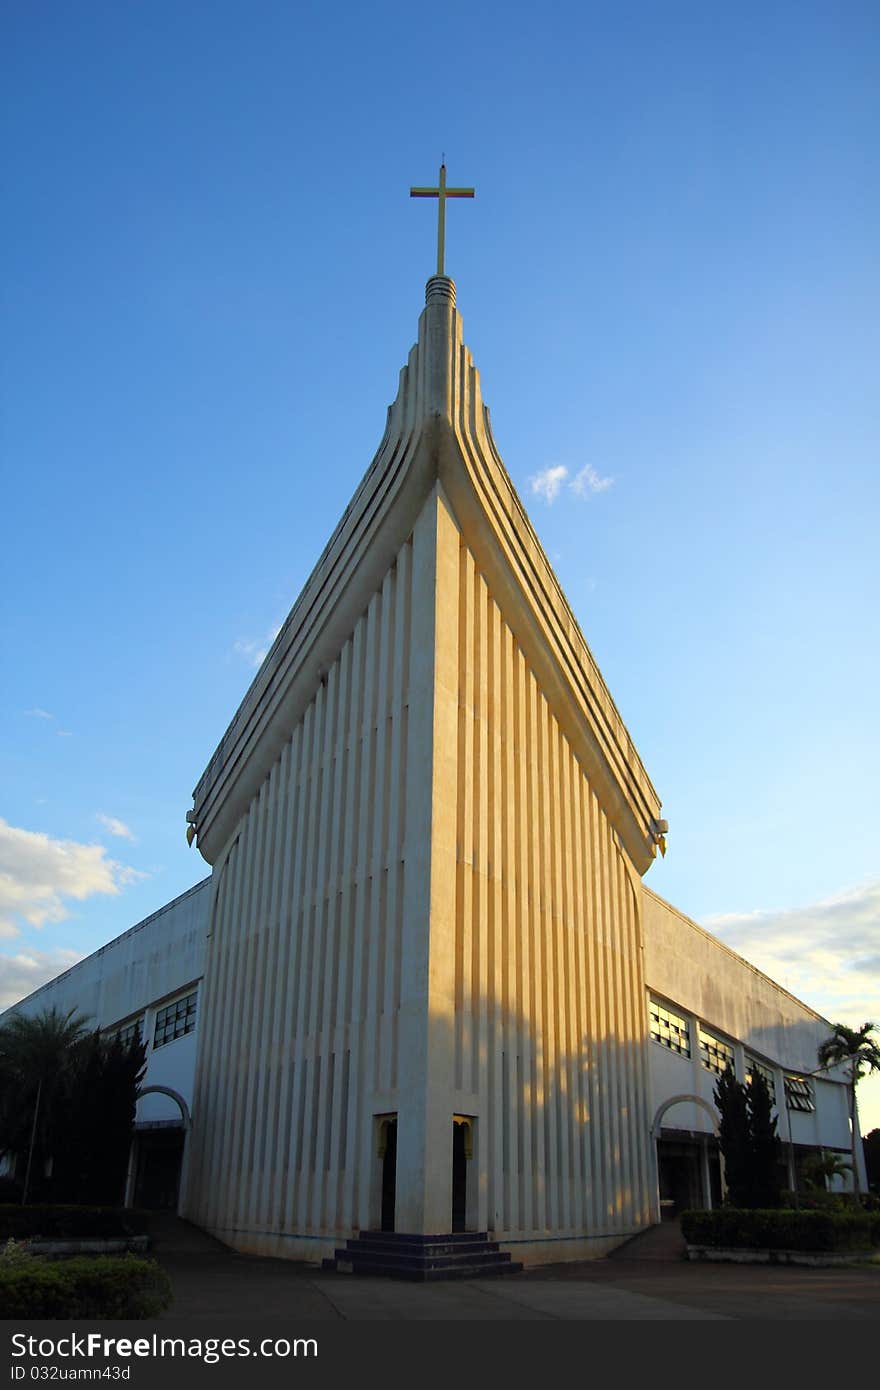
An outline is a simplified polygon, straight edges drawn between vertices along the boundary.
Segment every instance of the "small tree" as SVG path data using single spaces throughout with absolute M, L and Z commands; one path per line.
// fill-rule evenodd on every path
M 716 1083 L 714 1098 L 720 1115 L 719 1136 L 729 1200 L 734 1206 L 749 1208 L 769 1208 L 778 1206 L 780 1201 L 779 1155 L 780 1151 L 776 1119 L 772 1114 L 769 1092 L 763 1077 L 756 1071 L 747 1087 L 737 1080 L 732 1068 L 728 1067 Z
M 880 1042 L 877 1037 L 878 1024 L 867 1020 L 858 1031 L 840 1023 L 834 1023 L 832 1033 L 819 1047 L 817 1053 L 819 1068 L 826 1069 L 842 1066 L 847 1079 L 851 1138 L 851 1152 L 853 1183 L 853 1200 L 856 1205 L 860 1205 L 860 1189 L 858 1169 L 856 1158 L 856 1087 L 861 1078 L 876 1071 L 880 1072 Z
M 123 1201 L 128 1158 L 136 1107 L 137 1089 L 144 1075 L 145 1047 L 136 1037 L 124 1046 L 117 1036 L 108 1039 L 95 1032 L 81 1045 L 65 1108 L 65 1142 L 53 1169 L 53 1194 L 56 1200 L 78 1202 L 94 1205 L 119 1204 Z
M 137 1038 L 124 1047 L 117 1037 L 110 1039 L 86 1031 L 82 1017 L 53 1010 L 35 1016 L 14 1014 L 0 1029 L 0 1153 L 12 1153 L 25 1168 L 22 1204 L 32 1195 L 47 1160 L 52 1159 L 52 1182 L 38 1184 L 52 1200 L 92 1204 L 114 1204 L 122 1202 L 138 1089 L 145 1070 L 145 1048 Z
M 725 1180 L 729 1199 L 735 1207 L 750 1206 L 750 1142 L 748 1109 L 745 1089 L 737 1080 L 732 1068 L 728 1066 L 718 1079 L 714 1092 L 714 1100 L 719 1113 L 719 1141 L 724 1164 Z
M 4 1099 L 0 1111 L 0 1151 L 26 1155 L 22 1203 L 26 1204 L 31 1188 L 32 1174 L 39 1171 L 41 1163 L 53 1155 L 58 1127 L 59 1102 L 69 1082 L 79 1047 L 86 1035 L 85 1019 L 71 1010 L 66 1014 L 54 1007 L 35 1015 L 13 1014 L 0 1029 L 0 1071 L 2 1075 Z
M 843 1177 L 852 1171 L 852 1165 L 844 1160 L 839 1153 L 823 1150 L 816 1154 L 812 1154 L 801 1163 L 801 1172 L 808 1188 L 827 1192 L 827 1183 L 838 1177 Z
M 754 1069 L 745 1089 L 749 1123 L 749 1133 L 751 1205 L 758 1208 L 774 1208 L 780 1205 L 781 1181 L 779 1165 L 781 1146 L 777 1131 L 777 1120 L 773 1114 L 768 1086 L 760 1072 Z
M 124 1046 L 117 1036 L 104 1042 L 103 1055 L 102 1096 L 103 1103 L 98 1129 L 102 1141 L 96 1152 L 92 1168 L 98 1201 L 122 1204 L 124 1197 L 128 1161 L 136 1112 L 138 1090 L 146 1071 L 146 1046 L 136 1035 Z

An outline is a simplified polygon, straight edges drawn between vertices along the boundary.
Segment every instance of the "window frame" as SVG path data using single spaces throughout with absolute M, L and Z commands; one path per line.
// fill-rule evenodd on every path
M 176 998 L 156 1010 L 153 1026 L 153 1051 L 195 1031 L 198 1013 L 198 987 Z M 160 1029 L 163 1034 L 160 1040 Z
M 115 1027 L 111 1034 L 111 1038 L 118 1040 L 123 1047 L 128 1047 L 135 1036 L 140 1043 L 144 1041 L 144 1015 L 139 1015 L 136 1019 Z
M 711 1074 L 720 1077 L 729 1068 L 735 1075 L 736 1067 L 735 1050 L 733 1045 L 725 1039 L 707 1030 L 702 1023 L 698 1023 L 698 1040 L 701 1066 Z M 711 1057 L 715 1056 L 716 1064 L 712 1065 Z
M 815 1091 L 811 1078 L 802 1074 L 784 1072 L 783 1077 L 783 1083 L 787 1110 L 799 1113 L 816 1113 Z M 791 1103 L 796 1096 L 802 1103 Z M 795 1089 L 803 1086 L 803 1090 Z
M 691 1054 L 690 1020 L 673 1011 L 669 1006 L 653 996 L 649 996 L 649 1035 L 651 1040 L 673 1054 L 690 1060 Z M 674 1036 L 678 1037 L 678 1042 L 671 1041 Z M 657 1009 L 656 1028 L 654 1013 Z M 664 1031 L 663 1025 L 665 1021 L 666 1027 Z

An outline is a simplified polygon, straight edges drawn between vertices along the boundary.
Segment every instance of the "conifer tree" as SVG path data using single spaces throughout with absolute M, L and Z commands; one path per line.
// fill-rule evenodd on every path
M 774 1208 L 780 1206 L 781 1186 L 780 1160 L 781 1146 L 777 1131 L 777 1120 L 773 1114 L 768 1087 L 763 1076 L 755 1068 L 745 1089 L 748 1118 L 748 1132 L 750 1159 L 749 1206 L 760 1208 Z
M 756 1208 L 777 1207 L 780 1203 L 781 1180 L 779 1162 L 781 1148 L 766 1082 L 759 1072 L 754 1072 L 747 1087 L 737 1080 L 729 1066 L 715 1084 L 714 1099 L 720 1116 L 719 1141 L 724 1162 L 728 1201 L 735 1207 Z
M 737 1080 L 732 1069 L 729 1065 L 718 1079 L 714 1092 L 714 1100 L 719 1113 L 719 1141 L 724 1164 L 724 1170 L 728 1199 L 733 1206 L 741 1207 L 750 1205 L 750 1158 L 749 1121 L 745 1090 Z

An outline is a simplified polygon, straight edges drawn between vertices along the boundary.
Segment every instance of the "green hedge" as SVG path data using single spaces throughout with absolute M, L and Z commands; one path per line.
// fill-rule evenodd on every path
M 134 1209 L 102 1207 L 49 1205 L 0 1205 L 0 1242 L 10 1238 L 19 1240 L 31 1237 L 62 1239 L 112 1238 L 143 1234 L 148 1230 L 150 1214 Z
M 684 1237 L 689 1244 L 742 1249 L 782 1249 L 809 1252 L 835 1252 L 865 1250 L 880 1243 L 880 1214 L 866 1212 L 771 1210 L 750 1210 L 724 1208 L 714 1211 L 689 1211 L 682 1214 L 681 1225 Z
M 170 1306 L 172 1299 L 171 1285 L 166 1273 L 154 1262 L 137 1258 L 99 1256 L 47 1262 L 37 1259 L 0 1265 L 0 1304 L 5 1319 L 61 1319 L 106 1318 L 142 1319 L 156 1317 Z

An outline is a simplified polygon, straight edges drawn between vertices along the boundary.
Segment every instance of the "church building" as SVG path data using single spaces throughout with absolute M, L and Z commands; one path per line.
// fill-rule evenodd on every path
M 723 1191 L 712 1088 L 726 1066 L 767 1077 L 792 1182 L 800 1158 L 821 1148 L 850 1152 L 846 1088 L 839 1073 L 814 1074 L 827 1023 L 642 884 L 666 832 L 660 801 L 500 458 L 463 333 L 453 281 L 440 272 L 428 281 L 424 309 L 380 447 L 197 786 L 188 821 L 211 878 L 19 1004 L 21 1010 L 77 1006 L 110 1030 L 139 1026 L 151 1049 L 128 1196 L 177 1203 L 182 1214 L 240 1251 L 319 1261 L 361 1233 L 378 1230 L 415 1235 L 486 1233 L 518 1261 L 597 1257 L 669 1212 L 719 1202 Z

